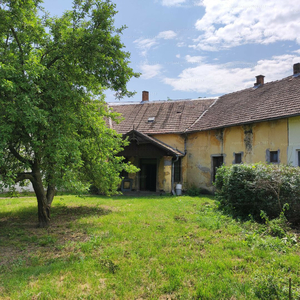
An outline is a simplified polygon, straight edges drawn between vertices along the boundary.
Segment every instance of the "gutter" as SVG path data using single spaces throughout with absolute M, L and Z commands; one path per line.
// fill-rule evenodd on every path
M 175 191 L 174 190 L 174 167 L 175 161 L 176 163 L 179 159 L 179 157 L 180 156 L 176 155 L 176 159 L 173 161 L 172 159 L 172 167 L 171 178 L 172 194 L 172 195 L 176 195 Z
M 176 155 L 176 159 L 173 161 L 172 162 L 172 168 L 171 181 L 172 191 L 172 195 L 176 195 L 175 191 L 174 190 L 174 167 L 175 163 L 179 160 L 179 155 Z M 187 133 L 185 133 L 184 144 L 184 155 L 181 157 L 185 157 L 187 153 Z

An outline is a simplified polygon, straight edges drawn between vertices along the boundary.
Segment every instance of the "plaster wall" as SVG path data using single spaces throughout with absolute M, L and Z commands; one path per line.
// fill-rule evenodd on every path
M 184 135 L 176 134 L 157 134 L 151 136 L 170 146 L 173 148 L 178 150 L 184 153 L 185 151 L 185 137 Z M 182 188 L 185 189 L 187 188 L 186 184 L 187 180 L 187 156 L 185 156 L 181 158 L 181 170 L 182 180 L 180 183 L 182 184 Z M 160 162 L 159 169 L 159 178 L 163 178 L 163 162 Z M 163 190 L 163 185 L 160 179 L 159 181 L 159 188 Z M 177 182 L 174 182 L 173 190 L 174 189 L 175 191 L 175 187 Z
M 178 151 L 184 152 L 184 141 L 185 139 L 183 135 L 177 134 L 158 134 L 154 135 L 150 135 L 153 137 L 170 146 L 175 149 L 180 150 Z
M 287 127 L 287 119 L 264 122 L 248 125 L 230 127 L 220 130 L 213 130 L 200 132 L 189 134 L 187 142 L 187 165 L 186 186 L 194 186 L 206 188 L 212 186 L 212 161 L 213 157 L 223 155 L 224 162 L 225 166 L 234 163 L 235 153 L 242 153 L 242 163 L 267 162 L 267 154 L 271 151 L 279 151 L 279 163 L 287 163 L 287 148 L 288 144 Z M 300 145 L 300 137 L 299 142 Z
M 258 123 L 253 126 L 253 147 L 252 152 L 249 156 L 249 163 L 262 162 L 268 162 L 267 151 L 279 151 L 279 163 L 286 164 L 287 162 L 288 133 L 288 124 L 287 119 L 281 119 L 272 121 Z
M 212 161 L 211 154 L 221 155 L 223 152 L 222 131 L 218 130 L 212 130 L 210 131 L 206 131 L 189 134 L 187 142 L 187 175 L 185 184 L 188 188 L 194 185 L 197 187 L 201 187 L 206 188 L 211 186 L 211 159 Z
M 287 157 L 288 163 L 294 166 L 298 166 L 298 153 L 300 150 L 300 117 L 294 117 L 288 119 L 288 139 L 289 141 Z

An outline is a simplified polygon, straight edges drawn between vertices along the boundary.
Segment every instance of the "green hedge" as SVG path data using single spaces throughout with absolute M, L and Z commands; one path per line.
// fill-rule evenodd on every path
M 289 209 L 285 211 L 285 215 L 289 222 L 293 224 L 300 224 L 300 168 L 291 166 L 266 164 L 259 163 L 257 164 L 243 164 L 228 166 L 223 166 L 218 169 L 215 183 L 217 199 L 220 201 L 221 208 L 228 210 L 236 216 L 245 217 L 251 215 L 259 221 L 261 209 L 267 214 L 269 218 L 275 218 L 279 216 L 285 204 L 288 204 Z

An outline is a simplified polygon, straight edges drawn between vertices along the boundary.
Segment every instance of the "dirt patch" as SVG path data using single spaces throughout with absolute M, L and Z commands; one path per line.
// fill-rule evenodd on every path
M 37 216 L 32 211 L 28 212 L 20 212 L 20 215 L 11 217 L 0 217 L 0 251 L 1 255 L 0 262 L 0 266 L 9 266 L 13 264 L 26 264 L 30 259 L 31 263 L 36 257 L 48 259 L 60 257 L 68 255 L 66 249 L 70 250 L 75 243 L 88 241 L 90 237 L 86 232 L 85 227 L 76 225 L 77 220 L 86 217 L 92 216 L 101 218 L 103 216 L 113 212 L 109 207 L 99 207 L 87 206 L 69 207 L 64 206 L 60 207 L 54 207 L 51 212 L 51 225 L 47 228 L 37 228 Z

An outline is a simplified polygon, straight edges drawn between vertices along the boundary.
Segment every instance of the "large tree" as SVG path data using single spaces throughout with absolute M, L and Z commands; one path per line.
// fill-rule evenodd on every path
M 106 126 L 106 119 L 115 117 L 109 111 L 104 101 L 104 92 L 108 89 L 115 91 L 118 98 L 132 95 L 125 86 L 132 76 L 137 76 L 129 66 L 129 56 L 120 40 L 120 34 L 124 28 L 116 29 L 114 25 L 115 5 L 109 1 L 93 0 L 74 0 L 72 9 L 66 12 L 60 17 L 51 17 L 40 7 L 42 0 L 1 0 L 0 5 L 0 179 L 2 186 L 13 186 L 16 182 L 31 181 L 37 198 L 39 225 L 43 227 L 48 225 L 50 218 L 50 209 L 56 188 L 84 189 L 92 183 L 105 192 L 116 190 L 119 182 L 119 174 L 121 170 L 128 167 L 116 154 L 122 149 L 123 143 L 122 138 Z

